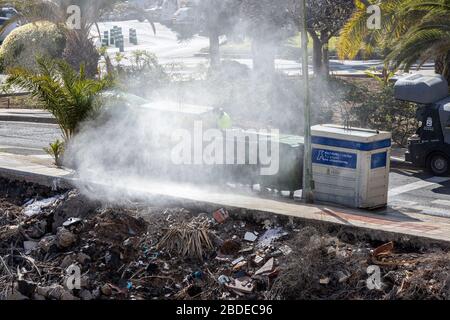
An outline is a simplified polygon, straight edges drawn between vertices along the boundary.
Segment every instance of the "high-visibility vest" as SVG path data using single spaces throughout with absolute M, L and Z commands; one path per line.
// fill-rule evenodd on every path
M 225 112 L 223 112 L 223 113 L 219 118 L 217 122 L 219 128 L 223 130 L 232 128 L 232 120 L 230 116 Z

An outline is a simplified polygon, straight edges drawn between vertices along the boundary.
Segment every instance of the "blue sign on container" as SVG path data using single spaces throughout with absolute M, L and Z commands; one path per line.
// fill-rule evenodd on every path
M 381 168 L 382 167 L 386 167 L 387 161 L 387 152 L 384 152 L 380 153 L 372 154 L 371 159 L 371 169 Z
M 356 169 L 357 163 L 357 154 L 353 153 L 340 152 L 338 151 L 323 149 L 319 149 L 313 148 L 312 153 L 312 162 L 318 164 L 341 167 L 346 168 Z

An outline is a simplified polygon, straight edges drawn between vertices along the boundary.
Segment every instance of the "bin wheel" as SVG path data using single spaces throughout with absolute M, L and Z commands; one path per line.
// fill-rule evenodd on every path
M 447 156 L 443 154 L 439 153 L 435 153 L 430 156 L 428 162 L 428 168 L 434 175 L 439 176 L 447 175 L 449 171 L 449 160 Z

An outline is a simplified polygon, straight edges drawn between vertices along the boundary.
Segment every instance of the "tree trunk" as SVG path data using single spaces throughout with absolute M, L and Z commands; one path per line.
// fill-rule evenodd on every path
M 329 63 L 329 42 L 330 36 L 328 32 L 324 31 L 320 33 L 320 39 L 322 54 L 322 67 L 320 71 L 322 77 L 327 78 L 328 78 L 330 70 Z
M 329 55 L 328 40 L 326 43 L 322 43 L 322 64 L 321 73 L 324 77 L 328 77 L 329 75 L 330 70 L 329 61 Z
M 435 59 L 435 71 L 437 74 L 441 74 L 447 80 L 450 86 L 450 52 L 449 52 L 445 55 L 440 56 Z
M 313 40 L 313 67 L 314 75 L 318 75 L 321 73 L 322 67 L 322 60 L 323 62 L 322 53 L 322 46 L 321 42 L 319 38 L 315 33 L 316 32 L 309 32 Z
M 212 31 L 209 37 L 210 47 L 209 53 L 210 55 L 210 64 L 212 69 L 218 69 L 220 66 L 221 61 L 220 60 L 220 48 L 219 35 Z
M 254 38 L 252 42 L 253 69 L 256 73 L 270 76 L 274 74 L 275 68 L 276 44 L 270 41 L 263 39 L 258 39 Z

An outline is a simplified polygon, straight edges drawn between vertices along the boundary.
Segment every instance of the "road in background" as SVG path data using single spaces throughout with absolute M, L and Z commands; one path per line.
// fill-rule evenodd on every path
M 125 42 L 125 55 L 129 55 L 132 51 L 139 50 L 146 50 L 155 54 L 162 65 L 172 65 L 177 64 L 183 66 L 177 72 L 187 74 L 191 74 L 196 72 L 200 66 L 208 65 L 209 62 L 208 55 L 204 53 L 209 46 L 209 42 L 208 38 L 196 35 L 191 39 L 180 42 L 174 32 L 165 26 L 157 23 L 156 26 L 156 34 L 154 34 L 150 24 L 146 22 L 130 21 L 124 21 L 120 22 L 110 22 L 100 23 L 99 26 L 102 35 L 104 31 L 112 29 L 114 25 L 122 28 Z M 330 62 L 330 71 L 336 75 L 364 75 L 365 71 L 371 68 L 382 68 L 384 63 L 380 60 L 368 60 L 364 61 L 358 60 L 332 60 Z M 301 74 L 300 56 L 298 61 L 282 59 L 276 59 L 275 63 L 277 70 L 292 76 Z M 222 53 L 222 58 L 236 61 L 252 68 L 252 60 L 250 57 L 244 58 L 237 58 L 232 55 L 228 56 Z M 131 27 L 137 30 L 138 42 L 137 46 L 129 43 L 129 38 L 128 34 Z M 434 66 L 431 64 L 426 64 L 421 67 L 420 73 L 434 73 Z M 112 58 L 120 50 L 110 45 L 108 52 Z M 98 31 L 93 34 L 98 37 Z M 310 65 L 310 71 L 312 74 L 312 68 Z M 226 40 L 222 37 L 222 41 Z
M 209 42 L 208 38 L 196 35 L 191 40 L 179 41 L 176 34 L 164 25 L 156 23 L 156 35 L 148 22 L 140 22 L 136 21 L 106 22 L 98 24 L 102 35 L 104 31 L 109 30 L 114 26 L 122 27 L 125 45 L 125 56 L 130 57 L 132 52 L 138 50 L 145 50 L 155 54 L 158 58 L 160 63 L 165 66 L 168 71 L 176 75 L 192 77 L 206 69 L 202 67 L 209 65 L 209 59 L 208 54 L 204 52 L 209 46 Z M 349 76 L 364 76 L 367 70 L 373 68 L 380 70 L 383 66 L 382 60 L 340 60 L 330 59 L 330 70 L 334 75 Z M 298 60 L 276 59 L 275 64 L 277 70 L 291 76 L 297 76 L 301 74 L 300 56 Z M 253 63 L 251 58 L 246 54 L 248 57 L 237 58 L 234 54 L 229 55 L 222 53 L 222 59 L 233 60 L 252 68 Z M 412 69 L 412 72 L 427 74 L 434 74 L 434 64 L 424 64 L 419 71 Z M 130 28 L 137 29 L 138 45 L 129 44 L 129 37 L 128 33 Z M 118 47 L 110 46 L 107 50 L 114 64 L 114 57 L 119 51 Z M 97 37 L 97 44 L 100 45 L 98 37 L 98 33 L 95 28 L 92 35 Z M 4 82 L 6 76 L 0 74 L 0 84 Z M 312 75 L 312 66 L 310 65 L 309 71 Z M 222 41 L 226 40 L 222 37 Z
M 57 125 L 49 124 L 40 124 L 28 122 L 20 122 L 0 121 L 0 152 L 4 152 L 25 155 L 41 155 L 45 154 L 43 148 L 48 147 L 49 143 L 53 142 L 57 139 L 61 139 L 61 133 Z

